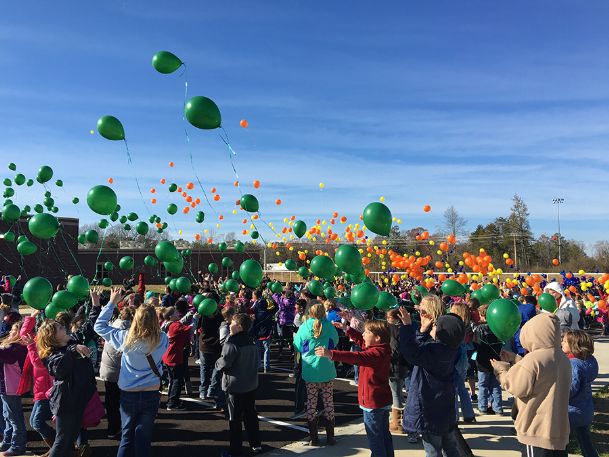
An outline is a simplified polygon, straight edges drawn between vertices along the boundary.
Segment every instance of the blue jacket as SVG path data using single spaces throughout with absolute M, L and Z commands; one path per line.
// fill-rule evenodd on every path
M 455 397 L 455 365 L 458 349 L 452 349 L 448 346 L 431 338 L 429 333 L 417 333 L 412 325 L 402 325 L 400 331 L 400 351 L 405 360 L 414 366 L 411 377 L 411 382 L 405 410 L 403 426 L 405 431 L 419 433 L 427 432 L 433 434 L 440 435 L 452 431 L 456 426 Z
M 592 356 L 586 360 L 575 358 L 570 359 L 572 370 L 572 378 L 569 401 L 568 411 L 571 428 L 587 426 L 593 421 L 594 409 L 591 385 L 594 380 L 598 375 L 599 366 L 596 359 Z
M 268 339 L 271 335 L 273 330 L 274 324 L 273 318 L 276 311 L 276 307 L 275 303 L 265 298 L 263 298 L 256 301 L 252 308 L 254 312 L 255 318 L 252 328 L 251 334 L 256 339 Z
M 520 342 L 520 332 L 522 327 L 525 323 L 536 315 L 536 307 L 532 304 L 526 303 L 524 304 L 519 304 L 518 307 L 520 312 L 521 318 L 521 323 L 519 328 L 516 332 L 513 338 L 512 347 L 513 352 L 521 356 L 524 356 L 524 350 Z
M 313 336 L 313 325 L 316 319 L 309 318 L 300 326 L 298 331 L 294 338 L 294 347 L 302 356 L 302 379 L 306 382 L 327 382 L 333 380 L 337 375 L 333 360 L 323 357 L 319 357 L 315 355 L 315 347 L 322 346 L 331 350 L 335 348 L 338 343 L 338 333 L 334 326 L 326 319 L 322 319 L 322 331 L 318 339 Z

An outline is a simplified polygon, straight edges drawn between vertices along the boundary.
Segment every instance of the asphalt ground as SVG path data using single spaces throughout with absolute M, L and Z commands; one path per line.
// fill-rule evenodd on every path
M 190 372 L 194 394 L 188 398 L 184 393 L 182 399 L 187 407 L 187 411 L 165 411 L 166 395 L 162 397 L 154 431 L 153 456 L 162 457 L 219 456 L 228 446 L 228 423 L 223 413 L 206 410 L 205 406 L 209 402 L 204 402 L 198 398 L 199 368 L 191 357 Z M 278 359 L 277 349 L 273 347 L 271 360 L 272 370 L 268 373 L 260 373 L 256 405 L 260 421 L 260 429 L 264 452 L 283 447 L 287 444 L 305 439 L 308 435 L 305 418 L 289 419 L 294 414 L 295 380 L 289 377 L 293 362 L 286 352 Z M 348 380 L 337 379 L 334 384 L 334 399 L 336 414 L 336 425 L 341 426 L 357 419 L 361 420 L 361 412 L 357 403 L 357 388 L 349 384 Z M 88 430 L 89 440 L 93 457 L 116 456 L 119 440 L 108 440 L 106 431 L 107 423 L 104 418 L 98 427 Z M 48 449 L 40 439 L 38 434 L 30 430 L 29 417 L 32 405 L 32 398 L 23 397 L 23 401 L 28 427 L 28 451 L 39 455 Z M 98 382 L 98 389 L 103 401 L 104 393 L 104 382 Z M 244 455 L 250 455 L 248 444 L 244 440 Z M 320 433 L 323 429 L 323 420 L 320 424 Z

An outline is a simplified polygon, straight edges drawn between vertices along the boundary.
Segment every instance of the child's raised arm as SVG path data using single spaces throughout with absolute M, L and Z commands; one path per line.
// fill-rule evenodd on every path
M 113 288 L 111 295 L 110 300 L 106 306 L 101 311 L 94 325 L 95 332 L 102 337 L 105 341 L 110 343 L 115 349 L 120 351 L 128 331 L 113 328 L 109 323 L 114 311 L 115 303 L 119 302 L 121 298 L 120 288 Z

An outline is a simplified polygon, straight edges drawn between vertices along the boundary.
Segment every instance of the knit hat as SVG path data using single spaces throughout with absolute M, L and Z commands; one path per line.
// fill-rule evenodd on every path
M 461 318 L 454 314 L 449 314 L 440 316 L 436 322 L 436 339 L 446 345 L 453 349 L 458 348 L 463 342 L 465 334 L 465 326 Z

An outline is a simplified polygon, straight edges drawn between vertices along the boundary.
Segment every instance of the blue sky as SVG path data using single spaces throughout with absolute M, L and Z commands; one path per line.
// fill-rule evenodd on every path
M 512 194 L 519 193 L 529 206 L 534 233 L 553 233 L 557 223 L 552 197 L 565 197 L 560 217 L 564 236 L 590 243 L 608 238 L 609 92 L 609 6 L 608 2 L 524 1 L 390 1 L 373 3 L 361 1 L 170 2 L 150 1 L 23 1 L 4 4 L 0 20 L 0 133 L 0 156 L 3 162 L 15 162 L 28 177 L 42 164 L 51 165 L 66 185 L 55 193 L 63 214 L 91 222 L 97 219 L 83 202 L 75 208 L 70 202 L 75 194 L 83 199 L 89 187 L 113 177 L 122 207 L 147 215 L 132 178 L 138 175 L 147 202 L 149 187 L 157 187 L 158 204 L 150 210 L 163 215 L 166 204 L 178 201 L 157 182 L 162 177 L 182 184 L 195 178 L 187 157 L 190 151 L 205 188 L 217 187 L 223 199 L 211 209 L 204 208 L 212 227 L 215 211 L 226 216 L 218 232 L 240 231 L 242 214 L 231 216 L 237 194 L 227 150 L 216 133 L 187 126 L 191 142 L 186 145 L 181 111 L 186 76 L 190 95 L 206 95 L 217 102 L 232 143 L 243 192 L 250 192 L 253 179 L 263 182 L 258 194 L 265 219 L 277 223 L 292 214 L 309 222 L 337 210 L 354 221 L 367 203 L 381 196 L 406 228 L 422 225 L 433 230 L 441 223 L 443 210 L 452 204 L 469 222 L 469 229 L 509 212 Z M 103 114 L 114 114 L 123 122 L 135 164 L 128 165 L 124 145 L 88 133 Z M 160 75 L 150 65 L 153 53 L 163 49 L 172 51 L 187 63 L 187 74 Z M 41 188 L 18 189 L 17 204 L 40 202 Z M 177 213 L 174 224 L 190 236 L 198 230 L 193 219 Z M 248 130 L 239 127 L 240 118 L 250 123 Z M 424 204 L 433 205 L 431 214 L 421 211 Z

